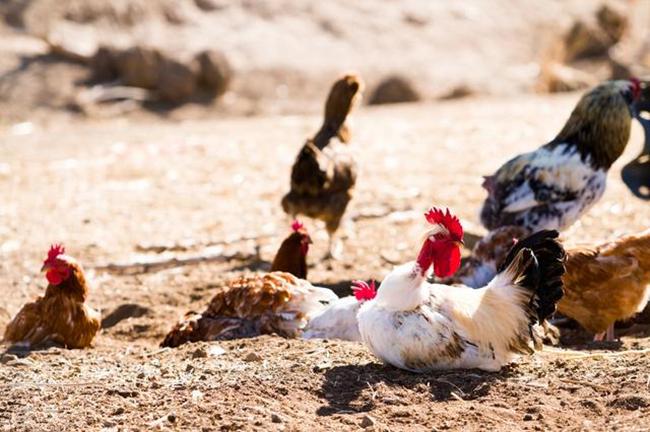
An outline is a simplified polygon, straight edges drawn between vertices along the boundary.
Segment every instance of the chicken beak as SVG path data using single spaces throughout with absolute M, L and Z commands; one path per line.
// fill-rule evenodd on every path
M 40 271 L 43 272 L 44 272 L 52 268 L 50 264 L 46 263 L 44 263 L 43 266 L 42 266 Z
M 455 243 L 459 248 L 463 248 L 465 244 L 463 240 L 458 240 L 460 241 L 455 241 Z

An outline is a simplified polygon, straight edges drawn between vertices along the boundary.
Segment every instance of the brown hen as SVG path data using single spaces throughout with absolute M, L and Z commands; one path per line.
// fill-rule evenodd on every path
M 162 347 L 175 347 L 188 342 L 207 341 L 251 337 L 262 334 L 275 333 L 284 337 L 297 337 L 309 320 L 338 298 L 331 290 L 312 286 L 309 282 L 296 276 L 306 275 L 306 255 L 310 241 L 309 236 L 302 225 L 294 222 L 294 231 L 282 244 L 273 262 L 271 273 L 243 276 L 227 282 L 217 290 L 206 310 L 202 313 L 189 312 L 181 321 L 177 323 L 161 343 Z M 295 276 L 287 272 L 297 272 Z
M 328 257 L 338 257 L 340 247 L 334 237 L 351 198 L 357 175 L 356 164 L 348 146 L 351 136 L 346 120 L 350 112 L 361 97 L 364 85 L 361 79 L 354 75 L 346 75 L 333 85 L 325 106 L 324 122 L 317 134 L 303 145 L 292 167 L 290 191 L 282 199 L 283 210 L 294 217 L 300 214 L 324 221 L 330 238 Z
M 632 317 L 646 307 L 650 293 L 650 229 L 640 234 L 622 237 L 614 241 L 592 248 L 576 248 L 569 251 L 566 265 L 567 271 L 564 277 L 565 295 L 558 305 L 559 312 L 575 320 L 586 329 L 596 334 L 595 340 L 614 340 L 614 322 Z
M 64 249 L 59 246 L 53 246 L 48 253 L 48 257 L 44 262 L 43 269 L 49 282 L 44 296 L 38 297 L 35 301 L 25 305 L 7 326 L 4 335 L 4 341 L 25 346 L 31 348 L 47 343 L 59 344 L 68 348 L 84 348 L 90 346 L 100 327 L 100 314 L 84 303 L 88 295 L 88 288 L 81 265 L 73 258 L 64 254 Z

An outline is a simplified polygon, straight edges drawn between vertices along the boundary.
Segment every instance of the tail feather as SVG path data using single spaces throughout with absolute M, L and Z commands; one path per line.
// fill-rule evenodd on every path
M 209 341 L 238 338 L 243 337 L 249 337 L 258 333 L 258 329 L 253 321 L 238 318 L 222 317 L 212 317 L 190 311 L 182 320 L 177 323 L 160 344 L 161 347 L 168 347 L 175 348 L 186 343 L 205 341 Z
M 567 254 L 557 238 L 560 234 L 554 230 L 543 230 L 521 240 L 514 245 L 498 269 L 499 273 L 507 272 L 512 278 L 514 284 L 531 292 L 528 305 L 531 323 L 542 322 L 549 316 L 555 312 L 557 302 L 563 297 L 563 286 L 562 277 L 565 272 L 564 262 Z

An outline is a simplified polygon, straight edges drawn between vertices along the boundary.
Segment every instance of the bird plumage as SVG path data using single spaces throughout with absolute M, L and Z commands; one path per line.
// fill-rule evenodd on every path
M 325 116 L 323 124 L 315 136 L 307 141 L 300 150 L 293 165 L 291 175 L 291 189 L 282 199 L 283 210 L 294 217 L 300 214 L 324 221 L 330 237 L 330 253 L 334 253 L 334 234 L 338 229 L 353 192 L 357 175 L 356 163 L 348 145 L 350 141 L 351 135 L 346 120 L 350 112 L 361 96 L 364 85 L 360 78 L 354 75 L 346 75 L 333 85 L 325 105 Z
M 412 276 L 417 265 L 410 263 L 395 268 L 383 281 L 375 299 L 364 304 L 358 313 L 359 327 L 363 340 L 380 359 L 397 367 L 418 372 L 435 369 L 458 368 L 478 368 L 486 370 L 497 370 L 512 360 L 516 355 L 533 352 L 532 325 L 546 318 L 562 295 L 561 276 L 564 270 L 564 250 L 556 240 L 557 232 L 543 231 L 514 245 L 498 275 L 482 289 L 428 283 L 422 278 Z
M 309 235 L 301 224 L 294 222 L 293 231 L 283 242 L 274 259 L 271 272 L 263 274 L 252 274 L 227 281 L 217 289 L 207 308 L 201 313 L 189 312 L 176 324 L 163 340 L 161 346 L 176 347 L 187 342 L 206 341 L 250 337 L 262 334 L 275 333 L 284 337 L 298 337 L 309 320 L 339 298 L 331 290 L 314 286 L 297 276 L 306 273 L 306 257 L 309 241 Z M 293 275 L 288 271 L 297 271 L 297 275 Z
M 554 139 L 537 150 L 517 156 L 506 163 L 492 175 L 485 178 L 484 187 L 489 194 L 481 210 L 481 222 L 489 231 L 507 225 L 521 226 L 533 232 L 545 229 L 563 230 L 571 225 L 599 200 L 605 191 L 607 171 L 624 150 L 630 135 L 633 104 L 639 95 L 638 82 L 633 80 L 605 82 L 584 95 L 574 109 L 561 131 Z
M 100 328 L 100 314 L 85 303 L 89 291 L 82 267 L 74 258 L 59 253 L 55 259 L 63 266 L 69 269 L 68 277 L 57 284 L 50 283 L 47 288 L 45 294 L 32 302 L 25 304 L 7 326 L 4 335 L 4 341 L 34 347 L 48 343 L 53 343 L 69 348 L 82 348 L 89 347 Z

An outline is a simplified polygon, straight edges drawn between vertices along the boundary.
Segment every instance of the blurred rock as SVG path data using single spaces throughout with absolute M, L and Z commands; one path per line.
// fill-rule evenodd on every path
M 98 48 L 90 62 L 91 74 L 91 82 L 101 82 L 112 81 L 118 78 L 119 74 L 117 67 L 116 58 L 117 54 L 115 50 L 109 47 L 102 46 Z
M 411 81 L 403 77 L 395 75 L 384 79 L 375 89 L 369 98 L 368 104 L 372 105 L 398 103 L 413 102 L 419 101 L 421 98 Z
M 596 15 L 600 28 L 604 30 L 610 38 L 612 43 L 618 43 L 627 30 L 629 24 L 628 19 L 623 10 L 611 4 L 604 4 L 598 11 Z
M 200 9 L 204 11 L 210 11 L 222 9 L 227 7 L 227 1 L 219 0 L 194 0 L 195 5 Z
M 564 47 L 565 61 L 570 62 L 575 60 L 593 57 L 605 56 L 608 50 L 614 43 L 607 33 L 603 29 L 585 21 L 576 21 L 564 38 Z
M 451 88 L 450 90 L 443 94 L 437 99 L 442 100 L 449 100 L 458 99 L 470 96 L 476 93 L 471 87 L 465 84 L 461 84 Z
M 538 83 L 538 91 L 552 93 L 574 91 L 584 89 L 596 84 L 598 80 L 591 74 L 575 68 L 555 62 L 544 65 Z
M 158 49 L 135 46 L 119 53 L 115 59 L 115 66 L 121 78 L 125 85 L 152 89 L 156 88 L 159 78 L 159 73 L 164 59 L 161 53 Z
M 199 83 L 217 97 L 225 93 L 229 86 L 232 79 L 232 69 L 227 59 L 224 54 L 216 50 L 206 50 L 197 55 L 197 59 L 200 67 L 199 78 Z
M 89 64 L 93 58 L 98 49 L 98 42 L 93 29 L 88 27 L 65 22 L 60 22 L 51 30 L 46 35 L 45 40 L 49 47 L 51 53 L 60 57 L 68 61 L 78 62 L 84 64 Z
M 186 101 L 196 90 L 198 70 L 198 65 L 194 62 L 184 63 L 178 60 L 166 58 L 161 62 L 158 75 L 157 88 L 157 92 L 162 100 L 174 103 L 180 103 Z

